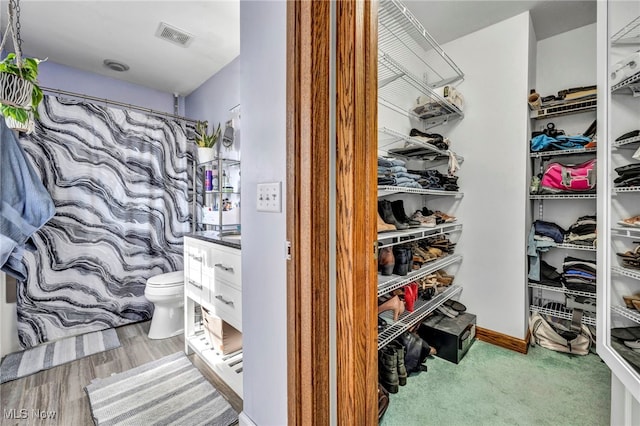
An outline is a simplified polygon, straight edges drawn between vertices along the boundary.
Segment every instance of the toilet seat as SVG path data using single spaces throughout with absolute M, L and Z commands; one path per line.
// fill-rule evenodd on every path
M 148 279 L 146 283 L 147 287 L 161 288 L 178 287 L 182 287 L 184 282 L 184 271 L 175 271 L 154 276 Z

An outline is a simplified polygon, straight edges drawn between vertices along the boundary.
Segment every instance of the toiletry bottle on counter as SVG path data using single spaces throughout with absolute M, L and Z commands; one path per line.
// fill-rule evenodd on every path
M 233 189 L 231 187 L 230 189 L 229 180 L 225 170 L 223 170 L 222 183 L 222 190 L 225 191 L 229 191 Z
M 212 191 L 213 189 L 212 181 L 213 173 L 212 175 L 212 170 L 207 169 L 206 171 L 205 169 L 205 190 L 208 191 Z
M 213 170 L 212 179 L 212 186 L 213 190 L 218 191 L 219 189 L 219 185 L 218 172 L 217 170 Z

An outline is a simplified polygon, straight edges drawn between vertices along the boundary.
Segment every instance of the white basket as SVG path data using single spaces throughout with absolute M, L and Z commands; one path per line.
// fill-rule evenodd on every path
M 0 103 L 10 106 L 23 108 L 27 108 L 31 105 L 33 86 L 31 82 L 16 75 L 4 72 L 0 72 Z

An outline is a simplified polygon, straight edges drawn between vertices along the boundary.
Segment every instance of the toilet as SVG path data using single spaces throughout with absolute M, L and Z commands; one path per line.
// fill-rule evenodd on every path
M 151 339 L 162 339 L 174 336 L 182 333 L 184 328 L 184 271 L 176 271 L 153 276 L 147 280 L 146 286 L 144 294 L 147 299 L 154 304 L 154 311 L 148 336 Z

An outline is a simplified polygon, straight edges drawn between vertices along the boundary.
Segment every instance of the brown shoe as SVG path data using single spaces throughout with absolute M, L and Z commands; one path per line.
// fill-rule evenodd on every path
M 378 233 L 385 232 L 396 231 L 397 229 L 395 225 L 386 223 L 381 217 L 379 213 L 378 215 L 377 230 Z
M 633 301 L 636 300 L 640 302 L 640 293 L 636 293 L 636 294 L 629 296 L 622 296 L 627 308 L 632 309 L 634 309 L 634 305 Z
M 435 274 L 438 278 L 439 283 L 443 285 L 448 286 L 452 284 L 454 279 L 454 276 L 448 274 L 443 270 L 439 270 L 435 272 Z
M 445 223 L 449 223 L 454 222 L 457 220 L 456 217 L 452 216 L 449 215 L 440 211 L 435 211 L 434 214 L 436 217 L 440 217 Z
M 392 247 L 385 247 L 380 250 L 378 258 L 378 267 L 382 275 L 387 276 L 392 274 L 395 263 L 395 256 L 394 258 Z

